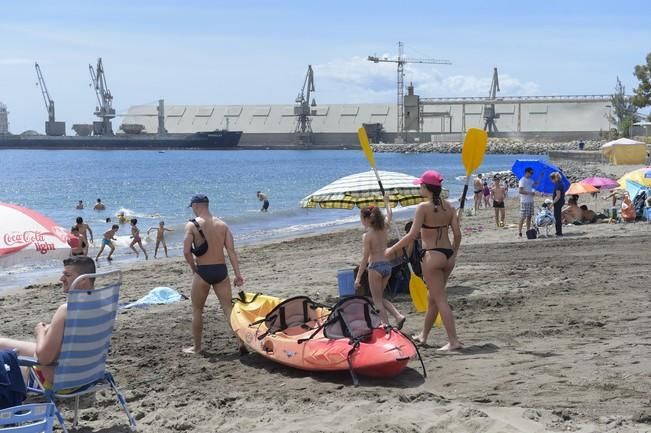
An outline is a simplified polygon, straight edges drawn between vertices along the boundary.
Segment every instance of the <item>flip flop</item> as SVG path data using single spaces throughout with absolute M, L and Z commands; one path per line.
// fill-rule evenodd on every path
M 406 317 L 403 317 L 397 324 L 396 326 L 398 330 L 401 330 L 403 327 L 406 320 Z

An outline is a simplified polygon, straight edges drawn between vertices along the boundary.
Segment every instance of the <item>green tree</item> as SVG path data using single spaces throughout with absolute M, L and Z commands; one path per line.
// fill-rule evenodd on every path
M 635 67 L 634 74 L 639 81 L 638 87 L 634 89 L 634 94 L 632 102 L 637 108 L 644 108 L 651 105 L 651 52 L 646 57 L 646 65 L 636 65 Z M 649 120 L 651 120 L 651 113 L 649 116 Z
M 617 83 L 615 88 L 615 92 L 611 97 L 612 114 L 609 117 L 609 121 L 617 126 L 617 129 L 620 136 L 628 137 L 630 128 L 632 125 L 638 118 L 636 106 L 631 102 L 631 97 L 625 95 L 625 87 L 617 76 Z

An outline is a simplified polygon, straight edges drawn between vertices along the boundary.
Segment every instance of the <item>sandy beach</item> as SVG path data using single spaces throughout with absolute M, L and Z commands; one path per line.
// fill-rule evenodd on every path
M 190 344 L 191 307 L 188 300 L 176 304 L 120 311 L 108 362 L 143 432 L 459 432 L 651 432 L 651 316 L 648 309 L 651 223 L 601 224 L 565 227 L 566 237 L 529 240 L 516 237 L 517 204 L 510 200 L 506 228 L 495 229 L 492 208 L 463 219 L 464 239 L 456 268 L 448 285 L 449 298 L 457 318 L 457 329 L 465 348 L 458 353 L 444 355 L 434 350 L 446 341 L 442 329 L 431 332 L 430 346 L 421 350 L 429 375 L 425 379 L 416 360 L 398 377 L 385 380 L 363 378 L 359 387 L 353 387 L 348 374 L 317 374 L 290 369 L 253 355 L 241 356 L 214 294 L 210 296 L 205 314 L 205 353 L 199 357 L 183 354 L 181 348 Z M 361 226 L 355 229 L 238 249 L 247 290 L 283 297 L 303 294 L 324 302 L 333 302 L 337 296 L 336 269 L 356 264 L 361 253 Z M 49 321 L 57 306 L 66 301 L 59 284 L 53 283 L 35 285 L 0 297 L 3 336 L 30 338 L 35 322 Z M 189 296 L 192 273 L 180 257 L 141 262 L 124 268 L 121 302 L 134 301 L 156 286 L 169 286 Z M 81 411 L 81 432 L 128 432 L 128 423 L 111 396 L 98 395 L 95 405 Z M 408 313 L 406 333 L 415 333 L 421 325 L 422 315 L 415 312 L 407 293 L 393 299 L 401 311 Z

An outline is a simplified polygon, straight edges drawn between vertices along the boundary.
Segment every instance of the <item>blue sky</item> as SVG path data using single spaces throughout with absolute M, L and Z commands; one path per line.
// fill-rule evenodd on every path
M 57 118 L 69 124 L 92 122 L 96 99 L 89 83 L 88 65 L 101 56 L 117 112 L 124 114 L 129 106 L 150 103 L 162 98 L 169 104 L 292 104 L 302 85 L 308 63 L 314 67 L 317 103 L 395 102 L 396 64 L 367 62 L 367 55 L 396 56 L 398 41 L 404 41 L 406 57 L 448 59 L 453 65 L 407 65 L 406 82 L 412 81 L 421 97 L 478 96 L 487 95 L 494 66 L 500 70 L 501 95 L 611 94 L 618 75 L 629 92 L 637 83 L 632 70 L 651 50 L 651 12 L 638 1 L 570 1 L 520 2 L 495 0 L 446 2 L 424 1 L 245 1 L 159 1 L 141 0 L 108 2 L 4 0 L 0 16 L 0 100 L 9 107 L 11 132 L 17 133 L 27 129 L 43 131 L 46 112 L 36 80 L 33 61 L 39 61 L 49 90 L 56 103 Z

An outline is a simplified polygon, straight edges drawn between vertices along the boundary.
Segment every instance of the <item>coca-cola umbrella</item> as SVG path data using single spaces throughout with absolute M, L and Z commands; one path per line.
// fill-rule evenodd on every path
M 79 240 L 70 235 L 67 231 L 45 216 L 33 210 L 16 205 L 0 202 L 0 265 L 7 266 L 39 260 L 60 259 L 70 255 L 70 246 Z

